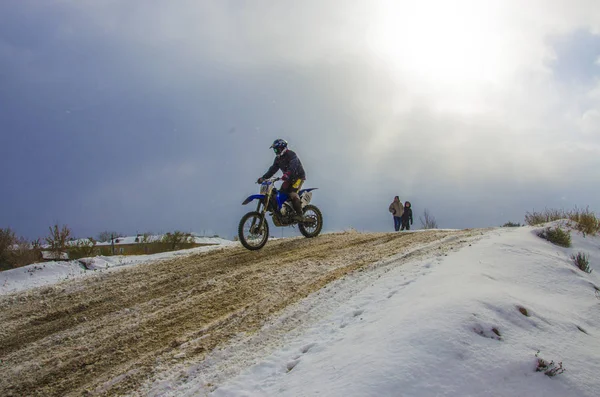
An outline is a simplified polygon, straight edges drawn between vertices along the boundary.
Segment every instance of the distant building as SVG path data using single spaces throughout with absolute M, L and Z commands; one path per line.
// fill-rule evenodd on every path
M 164 235 L 155 235 L 151 236 L 137 235 L 136 236 L 116 237 L 113 241 L 103 242 L 97 242 L 95 249 L 96 255 L 132 255 L 151 254 L 163 252 L 171 250 L 172 246 L 168 243 L 163 242 Z M 216 237 L 200 237 L 191 233 L 191 242 L 185 243 L 180 243 L 174 248 L 177 250 L 193 248 L 201 246 L 218 245 L 223 243 L 223 239 Z
M 44 261 L 60 261 L 69 260 L 69 256 L 67 252 L 62 252 L 58 253 L 53 251 L 42 250 L 44 251 L 41 251 L 41 259 Z

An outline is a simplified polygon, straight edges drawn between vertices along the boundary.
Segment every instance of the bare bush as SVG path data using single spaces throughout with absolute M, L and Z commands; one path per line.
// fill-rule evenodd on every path
M 434 216 L 430 213 L 428 209 L 424 209 L 423 216 L 420 216 L 419 219 L 423 229 L 437 229 L 438 225 L 436 220 Z
M 548 362 L 539 356 L 540 351 L 538 350 L 535 356 L 537 360 L 536 372 L 542 372 L 549 377 L 553 377 L 560 374 L 564 372 L 565 370 L 562 365 L 562 361 L 557 364 L 553 361 Z
M 71 235 L 71 231 L 66 224 L 59 228 L 58 224 L 55 224 L 53 227 L 49 227 L 50 232 L 49 236 L 44 239 L 50 247 L 50 251 L 54 254 L 54 258 L 61 258 L 61 254 L 67 250 L 67 244 Z

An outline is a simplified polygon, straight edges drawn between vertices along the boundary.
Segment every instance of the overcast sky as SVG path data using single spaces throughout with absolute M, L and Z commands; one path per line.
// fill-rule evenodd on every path
M 298 154 L 307 172 L 307 187 L 319 187 L 312 198 L 325 214 L 325 230 L 391 231 L 394 223 L 386 209 L 395 195 L 414 204 L 415 225 L 426 207 L 444 228 L 498 226 L 508 221 L 522 222 L 525 212 L 546 207 L 586 207 L 600 211 L 600 9 L 596 0 L 469 1 L 331 0 L 327 1 L 119 0 L 7 0 L 0 2 L 0 163 L 1 169 L 0 224 L 30 238 L 44 236 L 52 223 L 68 224 L 76 236 L 94 236 L 106 228 L 124 233 L 209 230 L 232 239 L 240 216 L 252 208 L 241 206 L 242 199 L 258 190 L 254 182 L 274 160 L 269 146 L 275 138 L 284 138 Z

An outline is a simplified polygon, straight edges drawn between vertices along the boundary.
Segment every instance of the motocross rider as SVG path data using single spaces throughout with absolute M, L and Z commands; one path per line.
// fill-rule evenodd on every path
M 257 182 L 261 183 L 265 180 L 271 178 L 280 168 L 283 173 L 282 178 L 283 182 L 279 190 L 289 195 L 295 212 L 293 219 L 298 222 L 304 221 L 301 202 L 298 192 L 306 178 L 304 169 L 300 160 L 294 151 L 288 149 L 288 142 L 282 139 L 276 139 L 271 146 L 275 153 L 276 157 L 272 165 L 262 177 L 258 178 Z

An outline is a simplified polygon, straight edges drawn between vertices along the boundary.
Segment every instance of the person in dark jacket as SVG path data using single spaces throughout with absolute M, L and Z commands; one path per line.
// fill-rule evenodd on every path
M 402 203 L 399 199 L 399 196 L 395 196 L 394 201 L 390 204 L 389 208 L 389 212 L 393 214 L 394 225 L 395 231 L 399 231 L 402 221 L 403 207 Z
M 411 204 L 409 201 L 406 201 L 404 207 L 404 211 L 402 217 L 402 225 L 401 230 L 410 230 L 410 225 L 414 224 L 413 223 L 413 217 L 412 213 Z
M 262 183 L 265 179 L 269 179 L 280 169 L 283 173 L 282 179 L 283 183 L 279 190 L 289 195 L 295 212 L 294 219 L 299 222 L 303 221 L 301 201 L 298 192 L 306 178 L 305 172 L 300 160 L 294 151 L 288 149 L 288 142 L 282 139 L 276 139 L 271 146 L 276 155 L 273 163 L 266 173 L 258 179 L 257 183 Z

